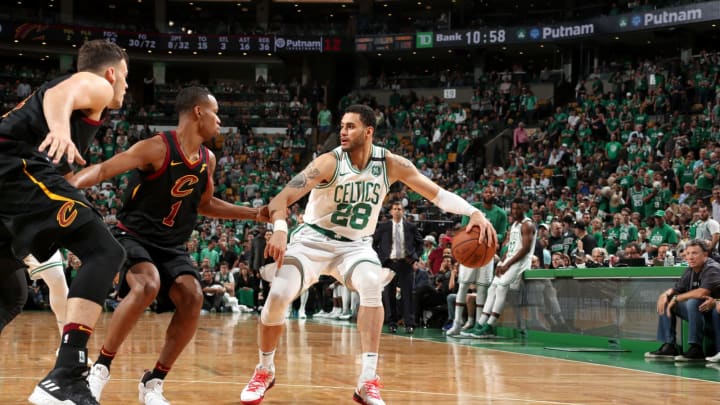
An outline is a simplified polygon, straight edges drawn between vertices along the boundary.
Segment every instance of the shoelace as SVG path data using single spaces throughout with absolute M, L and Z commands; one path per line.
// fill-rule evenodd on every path
M 262 390 L 266 389 L 266 382 L 270 375 L 269 371 L 257 371 L 253 377 L 248 384 L 248 390 L 254 392 L 262 389 Z
M 374 399 L 381 399 L 379 389 L 385 386 L 377 379 L 367 381 L 363 384 L 366 391 L 368 397 Z

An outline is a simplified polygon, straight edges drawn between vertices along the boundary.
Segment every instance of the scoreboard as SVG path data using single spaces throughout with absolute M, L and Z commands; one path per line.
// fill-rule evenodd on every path
M 48 45 L 79 45 L 88 40 L 103 39 L 115 43 L 128 50 L 140 50 L 154 52 L 219 53 L 273 53 L 277 52 L 318 53 L 352 51 L 352 42 L 341 37 L 313 35 L 301 36 L 269 35 L 215 35 L 172 33 L 171 34 L 138 32 L 111 29 L 55 25 L 32 23 L 17 23 L 0 21 L 0 40 L 9 40 L 21 43 L 28 43 Z

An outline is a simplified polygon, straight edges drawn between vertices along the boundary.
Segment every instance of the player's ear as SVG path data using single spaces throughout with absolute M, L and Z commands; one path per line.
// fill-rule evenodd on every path
M 108 66 L 105 71 L 104 76 L 107 81 L 111 84 L 114 84 L 116 80 L 115 71 L 115 67 L 111 66 Z

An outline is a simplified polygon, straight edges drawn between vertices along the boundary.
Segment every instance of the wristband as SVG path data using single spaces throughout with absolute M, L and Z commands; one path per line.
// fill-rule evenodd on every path
M 279 219 L 274 221 L 273 226 L 273 231 L 276 232 L 278 231 L 288 233 L 288 227 L 287 222 L 283 219 Z

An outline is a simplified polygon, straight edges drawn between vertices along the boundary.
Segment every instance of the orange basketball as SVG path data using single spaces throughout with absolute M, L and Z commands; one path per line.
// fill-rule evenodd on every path
M 479 244 L 478 240 L 480 233 L 480 228 L 476 226 L 472 228 L 470 232 L 466 232 L 464 228 L 456 232 L 452 240 L 451 249 L 453 257 L 461 264 L 470 268 L 478 268 L 490 262 L 493 258 L 497 249 L 497 245 Z

